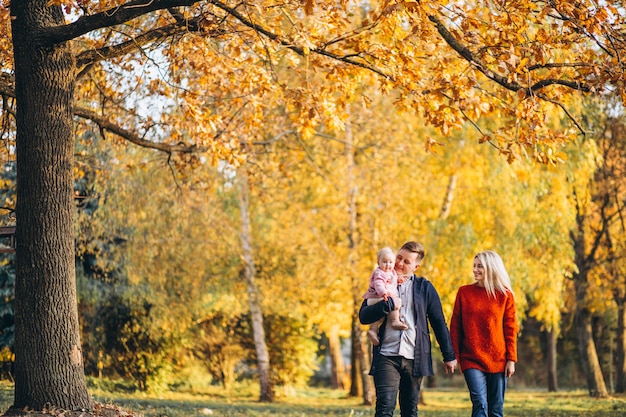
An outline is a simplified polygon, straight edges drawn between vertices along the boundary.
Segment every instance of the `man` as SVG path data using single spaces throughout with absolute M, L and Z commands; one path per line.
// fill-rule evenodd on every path
M 396 398 L 399 394 L 401 417 L 418 417 L 418 400 L 420 387 L 423 377 L 433 375 L 430 338 L 428 324 L 432 327 L 442 354 L 446 373 L 454 373 L 457 363 L 438 293 L 430 281 L 414 275 L 414 271 L 419 267 L 424 257 L 424 248 L 419 242 L 409 241 L 404 244 L 396 255 L 395 269 L 399 278 L 399 291 L 402 305 L 400 313 L 402 321 L 408 326 L 408 330 L 394 330 L 388 320 L 380 326 L 379 335 L 380 344 L 373 347 L 373 356 L 370 374 L 374 376 L 374 382 L 376 390 L 376 410 L 375 417 L 392 417 L 396 406 Z M 361 324 L 369 324 L 386 316 L 394 308 L 393 301 L 389 299 L 369 306 L 364 301 L 358 313 Z

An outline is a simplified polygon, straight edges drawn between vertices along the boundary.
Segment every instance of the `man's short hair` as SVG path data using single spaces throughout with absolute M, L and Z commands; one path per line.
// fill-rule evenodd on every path
M 408 241 L 402 245 L 401 249 L 403 249 L 417 254 L 417 261 L 420 262 L 424 257 L 424 249 L 423 245 L 415 241 Z

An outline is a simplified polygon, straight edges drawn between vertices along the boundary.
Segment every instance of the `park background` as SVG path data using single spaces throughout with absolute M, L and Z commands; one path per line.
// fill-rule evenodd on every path
M 562 57 L 600 66 L 597 47 L 582 33 L 545 11 L 546 27 L 538 20 L 519 21 L 527 14 L 485 6 L 450 11 L 408 2 L 358 2 L 326 17 L 326 1 L 284 6 L 285 21 L 274 5 L 250 6 L 248 18 L 220 2 L 179 13 L 170 9 L 153 20 L 139 16 L 131 25 L 109 20 L 71 46 L 76 83 L 71 128 L 71 209 L 65 217 L 63 195 L 55 192 L 57 183 L 30 179 L 57 179 L 37 157 L 38 141 L 26 142 L 21 172 L 15 146 L 20 150 L 19 95 L 14 92 L 11 48 L 2 48 L 3 140 L 2 201 L 5 226 L 24 218 L 24 232 L 17 231 L 17 254 L 1 254 L 3 376 L 13 378 L 15 315 L 16 255 L 48 260 L 67 249 L 54 238 L 71 241 L 71 282 L 75 282 L 82 362 L 91 387 L 110 384 L 143 393 L 228 391 L 246 384 L 259 384 L 255 396 L 266 403 L 294 395 L 304 387 L 331 388 L 369 405 L 375 399 L 368 371 L 370 349 L 356 315 L 380 246 L 398 247 L 407 239 L 423 242 L 427 255 L 419 272 L 438 288 L 448 320 L 458 287 L 473 282 L 471 271 L 474 253 L 491 248 L 502 256 L 512 278 L 520 323 L 519 362 L 511 388 L 553 391 L 580 388 L 595 399 L 625 392 L 626 310 L 624 191 L 626 143 L 621 79 L 591 79 L 592 72 L 565 71 Z M 474 45 L 478 38 L 499 44 L 490 65 L 507 76 L 500 79 L 477 65 L 480 47 L 469 65 L 451 35 Z M 82 15 L 117 8 L 121 2 L 50 2 L 80 27 Z M 443 376 L 436 341 L 432 343 L 438 375 L 425 381 L 425 388 L 462 388 L 462 376 Z M 153 26 L 164 21 L 180 26 L 173 43 L 150 43 Z M 25 301 L 30 282 L 49 282 L 46 269 L 22 278 Z M 598 9 L 579 19 L 592 34 L 590 21 L 614 22 Z M 23 207 L 16 201 L 20 172 L 23 197 L 55 204 Z M 54 310 L 57 300 L 72 306 L 71 290 L 45 304 Z M 371 31 L 370 42 L 341 42 Z M 51 140 L 50 154 L 55 153 L 58 134 L 49 123 Z M 581 9 L 563 4 L 553 10 L 563 15 Z M 286 36 L 272 48 L 256 38 L 260 33 L 272 41 Z M 543 80 L 529 88 L 517 88 L 536 76 Z M 40 122 L 36 117 L 21 124 L 23 130 Z M 491 17 L 494 27 L 482 27 L 484 15 Z M 38 291 L 31 302 L 38 307 L 44 298 Z M 142 46 L 129 53 L 128 38 Z M 48 129 L 34 129 L 30 136 L 47 135 Z M 60 169 L 68 165 L 53 159 L 50 166 Z M 47 342 L 32 332 L 33 345 Z M 444 31 L 438 12 L 453 29 Z M 44 98 L 23 95 L 25 104 Z M 6 24 L 1 40 L 11 43 Z M 615 19 L 624 12 L 606 7 Z M 21 343 L 25 352 L 29 346 L 27 332 Z M 52 38 L 75 39 L 52 31 Z M 467 32 L 454 27 L 462 18 Z M 54 112 L 42 112 L 37 116 L 55 118 Z M 69 218 L 73 234 L 63 232 Z M 56 329 L 47 322 L 46 336 Z M 118 54 L 107 49 L 116 42 Z
M 268 144 L 249 166 L 246 187 L 233 166 L 201 164 L 180 183 L 177 173 L 168 168 L 166 155 L 134 147 L 114 148 L 95 134 L 77 138 L 76 197 L 76 266 L 82 347 L 87 375 L 129 379 L 140 389 L 196 388 L 217 383 L 226 387 L 243 378 L 256 378 L 256 352 L 250 313 L 252 296 L 261 309 L 273 384 L 282 392 L 307 383 L 361 391 L 360 359 L 369 367 L 369 349 L 355 315 L 376 262 L 376 251 L 382 246 L 398 247 L 412 238 L 425 244 L 426 258 L 417 273 L 430 279 L 439 291 L 448 320 L 458 287 L 472 282 L 473 255 L 490 248 L 501 254 L 513 280 L 520 323 L 519 360 L 514 386 L 545 387 L 580 388 L 587 387 L 574 314 L 580 309 L 589 310 L 598 360 L 609 391 L 615 391 L 625 378 L 617 365 L 624 353 L 618 342 L 624 325 L 623 224 L 619 213 L 626 183 L 621 173 L 626 155 L 623 120 L 609 117 L 606 108 L 587 106 L 586 116 L 597 121 L 597 135 L 565 149 L 569 158 L 555 167 L 524 161 L 506 162 L 469 127 L 444 138 L 411 114 L 397 115 L 388 100 L 382 99 L 367 107 L 354 106 L 350 116 L 351 138 L 314 136 L 303 149 L 281 149 L 291 144 Z M 3 299 L 11 301 L 14 282 L 13 254 L 3 254 L 2 278 Z M 11 359 L 12 311 L 10 302 L 3 304 L 2 337 L 6 362 Z M 14 200 L 15 163 L 7 162 L 2 173 L 4 200 Z M 583 297 L 575 291 L 580 284 L 578 258 L 590 264 Z M 446 145 L 432 153 L 415 143 L 427 136 Z M 445 386 L 454 382 L 439 368 L 431 383 Z M 245 256 L 254 256 L 254 275 L 245 269 Z M 436 342 L 433 338 L 434 362 L 441 362 Z M 591 247 L 585 254 L 576 254 L 576 245 Z M 621 202 L 609 211 L 605 207 L 614 201 Z M 352 351 L 354 339 L 362 343 Z

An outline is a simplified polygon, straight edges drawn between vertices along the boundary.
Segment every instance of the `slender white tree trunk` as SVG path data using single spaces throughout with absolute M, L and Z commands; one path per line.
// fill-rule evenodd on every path
M 260 294 L 257 286 L 255 282 L 255 271 L 254 254 L 252 246 L 252 229 L 250 220 L 249 205 L 250 192 L 248 178 L 245 166 L 238 170 L 238 177 L 240 189 L 240 208 L 242 224 L 241 235 L 241 240 L 244 264 L 244 271 L 247 284 L 250 311 L 254 341 L 256 351 L 258 372 L 260 381 L 260 401 L 265 402 L 271 402 L 275 399 L 271 380 L 271 371 L 270 360 L 263 323 L 263 317 L 260 299 Z

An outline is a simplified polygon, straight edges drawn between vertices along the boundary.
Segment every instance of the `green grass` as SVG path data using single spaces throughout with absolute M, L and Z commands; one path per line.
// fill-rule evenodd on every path
M 190 394 L 169 392 L 158 395 L 140 395 L 128 393 L 112 393 L 91 389 L 95 396 L 101 402 L 114 403 L 149 417 L 310 417 L 333 416 L 358 417 L 363 416 L 374 417 L 374 406 L 363 406 L 361 398 L 351 398 L 344 392 L 318 388 L 298 389 L 289 396 L 281 396 L 273 404 L 263 404 L 256 401 L 259 393 L 255 385 L 241 385 L 228 392 L 219 389 L 207 390 L 201 394 Z M 585 391 L 564 391 L 553 393 L 537 390 L 523 390 L 509 389 L 506 396 L 505 411 L 507 417 L 609 417 L 626 416 L 626 396 L 622 395 L 600 400 L 590 398 Z M 471 413 L 471 406 L 466 389 L 426 389 L 424 393 L 425 405 L 420 406 L 420 417 L 469 417 Z
M 150 394 L 124 391 L 110 392 L 96 386 L 90 388 L 92 394 L 97 401 L 106 404 L 115 404 L 127 410 L 146 417 L 314 417 L 331 416 L 354 417 L 374 417 L 374 406 L 363 406 L 361 399 L 348 397 L 345 392 L 314 388 L 295 390 L 289 397 L 283 396 L 270 405 L 257 402 L 254 387 L 241 385 L 228 392 L 216 388 L 199 394 L 168 392 L 157 394 Z M 590 398 L 584 391 L 565 391 L 554 393 L 539 391 L 509 389 L 506 394 L 505 413 L 507 417 L 609 417 L 626 416 L 626 395 L 617 395 L 607 399 L 598 400 Z M 420 417 L 469 417 L 472 411 L 467 393 L 464 389 L 433 389 L 427 388 L 424 395 L 426 405 L 420 406 Z M 4 413 L 12 401 L 13 389 L 10 383 L 0 383 L 0 411 Z
M 511 417 L 606 417 L 626 416 L 626 396 L 622 395 L 600 400 L 590 398 L 585 391 L 565 391 L 554 393 L 542 391 L 515 390 L 511 389 L 506 392 L 505 407 L 505 416 Z M 471 406 L 467 392 L 463 390 L 455 390 L 453 391 L 426 391 L 426 406 L 420 409 L 420 416 L 439 416 L 446 417 L 471 416 Z

